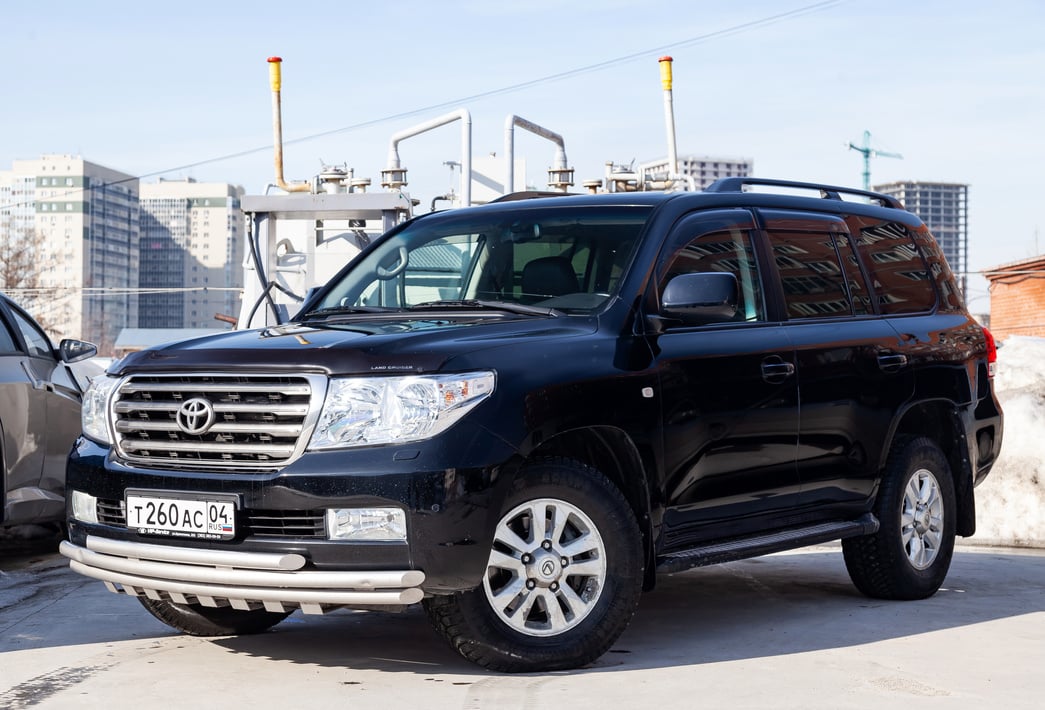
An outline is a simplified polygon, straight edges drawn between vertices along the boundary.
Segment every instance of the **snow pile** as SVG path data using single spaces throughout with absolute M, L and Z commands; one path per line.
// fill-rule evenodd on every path
M 976 489 L 977 533 L 968 542 L 1045 547 L 1045 338 L 1013 336 L 1005 340 L 998 354 L 998 373 L 995 379 L 995 388 L 1004 412 L 1004 431 L 1001 455 L 987 479 Z

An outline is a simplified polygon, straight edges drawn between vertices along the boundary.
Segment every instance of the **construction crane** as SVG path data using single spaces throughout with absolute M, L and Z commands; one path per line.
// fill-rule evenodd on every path
M 870 190 L 870 157 L 885 157 L 901 159 L 903 158 L 902 154 L 883 151 L 871 148 L 870 145 L 871 134 L 867 129 L 863 133 L 863 144 L 859 146 L 851 142 L 848 143 L 849 149 L 856 150 L 862 154 L 864 167 L 862 175 L 863 179 L 863 190 Z

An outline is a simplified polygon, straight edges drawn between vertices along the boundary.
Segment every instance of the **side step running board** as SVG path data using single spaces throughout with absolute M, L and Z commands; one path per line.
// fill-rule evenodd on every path
M 876 533 L 880 523 L 873 514 L 867 513 L 859 519 L 851 521 L 824 523 L 745 538 L 727 540 L 664 555 L 658 557 L 656 566 L 658 573 L 681 572 L 692 568 L 752 557 L 852 537 Z

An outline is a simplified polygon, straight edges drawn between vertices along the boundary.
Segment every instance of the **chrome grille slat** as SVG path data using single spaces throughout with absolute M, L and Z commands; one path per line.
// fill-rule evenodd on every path
M 121 443 L 123 448 L 128 451 L 153 451 L 188 452 L 197 451 L 202 447 L 209 452 L 220 453 L 261 454 L 273 457 L 285 457 L 290 455 L 294 450 L 294 445 L 280 446 L 267 446 L 251 444 L 232 444 L 209 442 L 176 441 L 158 440 L 145 440 L 125 438 Z
M 319 375 L 287 375 L 275 374 L 237 375 L 205 373 L 201 374 L 132 375 L 124 380 L 117 389 L 110 408 L 118 453 L 127 460 L 155 467 L 224 469 L 269 471 L 279 469 L 300 456 L 308 442 L 326 390 L 326 378 Z
M 191 388 L 195 392 L 204 393 L 233 391 L 239 393 L 264 393 L 277 392 L 284 395 L 309 395 L 311 390 L 307 385 L 284 386 L 257 385 L 238 383 L 233 386 L 222 383 L 198 383 Z M 159 392 L 170 391 L 170 386 L 166 384 L 128 382 L 120 387 L 121 394 L 125 394 L 145 392 Z
M 138 411 L 153 412 L 176 412 L 183 403 L 179 401 L 143 402 L 137 404 L 124 401 L 118 401 L 114 409 L 117 414 L 124 414 Z M 266 412 L 281 416 L 304 416 L 308 411 L 308 405 L 282 404 L 270 404 L 265 407 Z M 258 406 L 247 404 L 215 403 L 214 409 L 218 413 L 244 413 L 256 411 Z
M 293 424 L 280 425 L 266 422 L 246 423 L 226 423 L 218 422 L 212 426 L 210 432 L 221 433 L 264 433 L 284 437 L 296 437 L 300 434 L 301 426 Z M 136 431 L 171 431 L 171 422 L 163 421 L 140 421 L 136 422 L 118 421 L 116 428 L 119 433 L 128 433 Z

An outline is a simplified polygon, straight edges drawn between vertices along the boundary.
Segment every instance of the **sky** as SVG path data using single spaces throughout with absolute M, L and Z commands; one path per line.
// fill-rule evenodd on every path
M 663 99 L 657 58 L 668 53 L 674 58 L 674 109 L 679 154 L 751 158 L 755 175 L 861 187 L 862 156 L 847 146 L 870 131 L 872 147 L 904 157 L 871 159 L 871 183 L 909 180 L 969 183 L 970 272 L 1045 253 L 1045 215 L 1038 174 L 1045 161 L 1045 6 L 1040 0 L 784 0 L 729 3 L 689 0 L 572 2 L 467 0 L 376 2 L 133 2 L 51 2 L 7 4 L 0 30 L 7 65 L 0 104 L 0 169 L 46 154 L 69 154 L 155 182 L 159 177 L 234 183 L 257 195 L 273 180 L 271 95 L 266 58 L 283 57 L 282 93 L 285 175 L 288 180 L 309 180 L 326 164 L 347 165 L 378 188 L 392 134 L 464 107 L 471 113 L 473 155 L 503 154 L 505 117 L 514 114 L 561 134 L 578 183 L 603 177 L 607 161 L 636 164 L 667 155 Z M 401 165 L 409 170 L 407 191 L 424 205 L 460 183 L 446 162 L 461 161 L 460 124 L 451 124 L 400 143 Z M 527 160 L 527 181 L 542 187 L 556 152 L 552 143 L 517 129 L 515 155 Z M 987 281 L 974 276 L 967 299 L 974 313 L 987 308 Z

